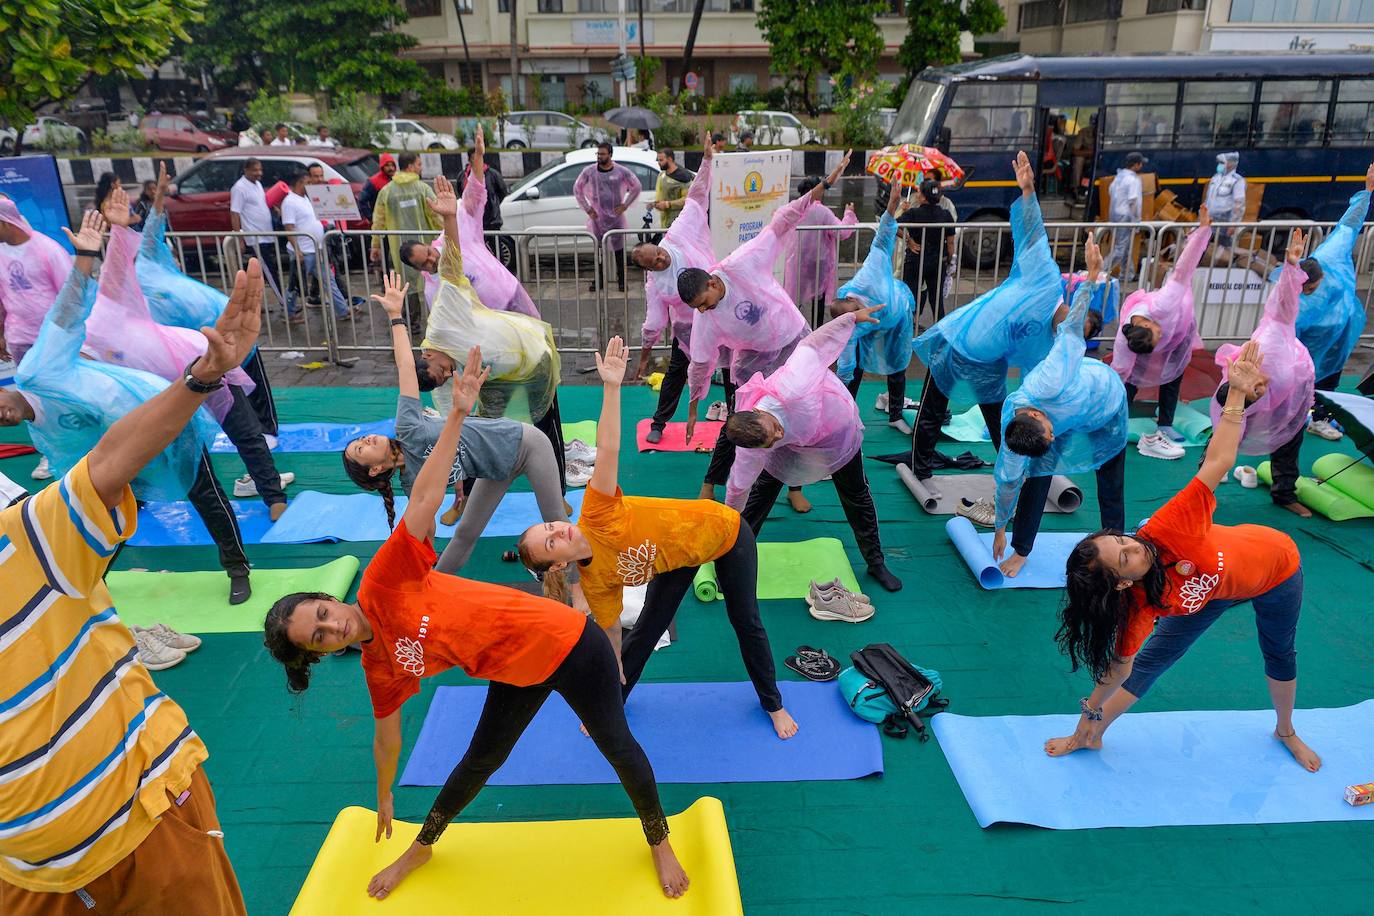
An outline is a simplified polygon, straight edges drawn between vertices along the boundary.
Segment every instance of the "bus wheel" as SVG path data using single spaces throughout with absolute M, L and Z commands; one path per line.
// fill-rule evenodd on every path
M 973 216 L 963 227 L 961 238 L 961 260 L 965 269 L 991 270 L 1002 261 L 1009 261 L 1012 256 L 1012 239 L 1008 229 L 979 227 L 977 223 L 991 223 L 1006 222 L 1008 218 L 991 212 Z

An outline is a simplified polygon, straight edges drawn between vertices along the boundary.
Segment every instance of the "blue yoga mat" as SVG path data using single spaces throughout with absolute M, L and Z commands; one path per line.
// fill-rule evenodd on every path
M 957 515 L 946 523 L 947 535 L 981 587 L 989 590 L 1007 588 L 1063 588 L 1066 583 L 1065 569 L 1067 560 L 1074 546 L 1084 537 L 1084 533 L 1038 532 L 1032 552 L 1017 576 L 1011 579 L 1004 576 L 992 556 L 993 532 L 979 533 L 969 520 Z M 1012 551 L 1009 531 L 1007 553 Z
M 347 443 L 357 436 L 375 434 L 394 436 L 394 419 L 389 419 L 357 424 L 323 423 L 292 423 L 280 424 L 274 452 L 341 452 Z M 221 431 L 214 439 L 210 449 L 214 453 L 231 453 L 236 450 L 226 434 Z
M 1324 762 L 1316 775 L 1301 768 L 1273 736 L 1273 710 L 1171 712 L 1126 714 L 1105 733 L 1103 751 L 1080 751 L 1063 758 L 1051 758 L 1042 751 L 1045 739 L 1072 734 L 1079 715 L 971 717 L 943 713 L 930 720 L 943 751 L 981 827 L 1006 821 L 1062 829 L 1361 820 L 1374 823 L 1374 806 L 1352 807 L 1342 800 L 1345 786 L 1374 780 L 1374 699 L 1346 708 L 1295 710 L 1294 726 Z
M 659 783 L 758 782 L 853 779 L 884 771 L 879 729 L 852 714 L 834 683 L 780 683 L 785 706 L 801 726 L 797 735 L 785 741 L 778 739 L 749 682 L 723 683 L 661 683 L 637 685 L 625 708 L 630 727 L 647 753 Z M 616 784 L 618 778 L 590 739 L 580 733 L 578 721 L 561 697 L 553 694 L 490 781 L 494 785 Z M 486 689 L 470 687 L 438 687 L 401 779 L 403 785 L 441 786 L 464 753 L 485 700 Z
M 146 547 L 171 546 L 206 546 L 214 543 L 208 532 L 188 501 L 148 502 L 139 510 L 136 534 L 128 542 L 131 546 Z M 260 500 L 236 501 L 230 502 L 240 527 L 241 536 L 245 544 L 258 544 L 272 525 L 267 507 Z

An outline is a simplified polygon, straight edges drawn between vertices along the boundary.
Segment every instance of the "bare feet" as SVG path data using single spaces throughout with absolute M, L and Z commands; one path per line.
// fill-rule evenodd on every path
M 1281 507 L 1303 518 L 1311 518 L 1313 513 L 1305 506 L 1299 502 L 1294 501 L 1290 503 L 1281 504 Z
M 287 508 L 287 502 L 282 502 L 278 503 L 274 503 L 269 509 L 270 518 L 272 522 L 278 521 Z
M 367 891 L 370 896 L 379 900 L 384 899 L 414 870 L 428 862 L 432 855 L 432 847 L 413 842 L 405 852 L 391 865 L 374 876 L 368 886 Z
M 1004 575 L 1008 577 L 1013 577 L 1017 576 L 1028 558 L 1013 551 L 1007 559 L 1001 562 L 999 568 Z
M 455 499 L 449 509 L 444 512 L 440 518 L 441 525 L 450 526 L 457 524 L 462 514 L 466 502 Z
M 1322 762 L 1320 757 L 1313 751 L 1294 732 L 1286 736 L 1281 735 L 1276 729 L 1274 735 L 1289 751 L 1297 762 L 1310 772 L 1316 772 L 1320 769 Z
M 812 505 L 801 490 L 789 490 L 787 498 L 792 509 L 799 514 L 805 514 L 812 510 Z
M 690 881 L 678 860 L 668 839 L 666 837 L 660 844 L 649 847 L 661 888 L 665 896 L 672 898 L 681 897 L 688 889 Z
M 703 483 L 698 498 L 704 500 L 715 500 L 715 495 L 716 489 L 714 485 Z
M 769 714 L 778 737 L 785 740 L 795 735 L 799 729 L 798 724 L 785 709 L 780 709 Z
M 1101 736 L 1077 732 L 1073 735 L 1060 738 L 1053 738 L 1046 741 L 1044 745 L 1045 752 L 1051 757 L 1064 756 L 1080 749 L 1101 750 L 1102 746 Z

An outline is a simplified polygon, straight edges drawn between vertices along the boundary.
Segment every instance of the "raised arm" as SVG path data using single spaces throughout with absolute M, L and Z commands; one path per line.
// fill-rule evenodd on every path
M 1262 372 L 1263 354 L 1257 342 L 1251 340 L 1246 342 L 1228 368 L 1228 394 L 1218 424 L 1214 429 L 1199 470 L 1195 476 L 1210 488 L 1215 489 L 1230 472 L 1236 461 L 1238 448 L 1244 432 L 1243 414 L 1247 398 L 1258 398 L 1268 380 Z
M 415 478 L 403 520 L 408 530 L 422 542 L 432 538 L 435 528 L 435 517 L 442 504 L 460 440 L 462 425 L 476 401 L 482 385 L 490 374 L 490 367 L 482 367 L 480 348 L 475 346 L 469 350 L 462 375 L 454 378 L 453 404 L 438 440 Z
M 1013 239 L 1013 269 L 1023 268 L 1027 260 L 1034 258 L 1053 263 L 1042 212 L 1034 191 L 1034 176 L 1025 153 L 1021 152 L 1014 164 L 1017 182 L 1022 190 L 1022 197 L 1013 203 L 1011 210 L 1011 227 Z
M 1188 285 L 1208 245 L 1211 235 L 1211 222 L 1207 207 L 1204 204 L 1200 209 L 1199 225 L 1188 234 L 1182 251 L 1177 260 L 1170 281 Z
M 704 134 L 703 141 L 703 159 L 697 172 L 687 191 L 687 201 L 695 201 L 704 210 L 709 207 L 709 203 L 711 176 L 711 167 L 713 163 L 714 149 L 710 141 L 709 131 Z
M 426 205 L 442 222 L 444 237 L 443 251 L 440 256 L 439 273 L 443 279 L 460 286 L 466 279 L 463 269 L 458 221 L 458 201 L 451 184 L 445 176 L 439 175 L 435 181 L 435 195 L 433 199 L 426 198 Z
M 96 299 L 97 286 L 92 277 L 95 267 L 95 257 L 78 256 L 56 299 L 45 317 L 34 345 L 19 366 L 16 375 L 22 387 L 43 389 L 72 382 L 70 376 L 76 364 L 86 336 L 85 324 Z M 99 251 L 105 224 L 99 213 L 87 211 L 76 235 L 64 228 L 74 248 L 79 251 Z
M 1300 266 L 1304 245 L 1304 237 L 1301 229 L 1294 229 L 1287 249 L 1286 262 L 1265 304 L 1263 316 L 1294 329 L 1298 317 L 1302 285 L 1306 282 L 1307 276 Z
M 146 301 L 138 285 L 135 272 L 135 261 L 142 239 L 139 233 L 129 228 L 133 221 L 126 192 L 121 188 L 115 188 L 102 206 L 102 215 L 112 228 L 99 284 L 101 293 L 133 317 L 151 320 Z
M 1021 388 L 1035 402 L 1053 399 L 1072 384 L 1085 355 L 1086 343 L 1083 333 L 1084 320 L 1098 283 L 1102 280 L 1102 255 L 1090 232 L 1084 248 L 1088 275 L 1075 289 L 1070 309 L 1055 331 L 1055 338 L 1049 353 L 1024 378 Z
M 165 212 L 165 197 L 170 183 L 165 161 L 159 163 L 157 186 L 151 209 L 146 216 L 142 232 L 139 255 L 157 261 L 174 263 L 165 241 L 165 234 L 168 224 Z
M 403 284 L 399 272 L 393 271 L 383 277 L 384 291 L 382 295 L 373 294 L 371 298 L 381 305 L 391 325 L 393 355 L 397 366 L 399 393 L 402 397 L 419 398 L 419 389 L 408 325 L 403 316 L 405 300 L 409 287 L 408 283 Z
M 618 486 L 618 465 L 621 436 L 621 387 L 625 374 L 629 350 L 618 335 L 608 342 L 605 356 L 595 354 L 597 372 L 603 382 L 603 402 L 597 428 L 597 458 L 589 484 L 601 493 L 614 495 Z
M 484 159 L 485 151 L 484 132 L 479 122 L 475 131 L 474 150 L 469 163 L 470 172 L 469 179 L 463 190 L 462 203 L 468 215 L 480 221 L 486 204 L 487 194 L 485 179 L 486 168 Z M 439 186 L 436 179 L 436 198 Z
M 1374 164 L 1371 164 L 1365 180 L 1365 189 L 1352 195 L 1348 207 L 1337 224 L 1312 254 L 1322 261 L 1350 260 L 1352 256 L 1356 242 L 1367 218 L 1371 199 L 1371 190 L 1374 190 Z

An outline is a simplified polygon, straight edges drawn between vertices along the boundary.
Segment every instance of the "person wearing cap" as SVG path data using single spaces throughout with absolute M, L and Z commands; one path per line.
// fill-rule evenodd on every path
M 1138 150 L 1126 154 L 1123 166 L 1117 170 L 1114 180 L 1109 190 L 1110 203 L 1109 220 L 1115 223 L 1138 223 L 1142 218 L 1143 188 L 1138 174 L 1148 164 L 1148 160 Z M 1124 283 L 1134 281 L 1134 269 L 1131 253 L 1131 246 L 1136 233 L 1134 229 L 1119 229 L 1114 231 L 1114 245 L 1103 269 L 1109 274 L 1117 262 L 1121 264 L 1121 278 Z
M 1206 206 L 1213 220 L 1220 223 L 1234 222 L 1243 219 L 1246 205 L 1246 180 L 1238 171 L 1239 153 L 1234 151 L 1218 154 L 1216 172 L 1209 181 L 1205 198 Z M 1218 245 L 1229 250 L 1233 247 L 1233 236 L 1227 228 L 1218 227 Z
M 740 132 L 738 143 L 734 151 L 737 152 L 750 152 L 755 142 L 755 136 L 752 130 L 747 129 Z

